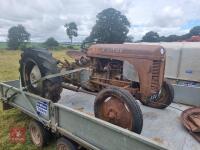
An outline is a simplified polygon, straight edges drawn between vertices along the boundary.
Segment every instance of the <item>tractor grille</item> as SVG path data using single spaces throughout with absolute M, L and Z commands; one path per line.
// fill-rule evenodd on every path
M 159 77 L 160 73 L 161 61 L 159 60 L 155 60 L 153 61 L 152 70 L 152 78 L 151 85 L 151 89 L 156 92 L 159 90 Z

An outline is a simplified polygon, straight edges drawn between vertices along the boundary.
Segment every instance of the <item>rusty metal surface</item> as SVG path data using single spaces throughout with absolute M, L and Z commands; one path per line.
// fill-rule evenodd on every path
M 141 99 L 142 102 L 148 104 L 149 99 L 153 96 L 158 95 L 163 85 L 165 68 L 165 62 L 166 56 L 165 51 L 163 47 L 158 45 L 130 44 L 95 44 L 88 48 L 87 53 L 87 57 L 90 61 L 91 74 L 88 79 L 90 81 L 82 83 L 81 81 L 77 80 L 77 83 L 81 83 L 80 86 L 91 91 L 99 91 L 104 88 L 110 85 L 115 86 L 121 87 L 131 92 L 137 99 Z M 139 81 L 130 80 L 126 78 L 123 73 L 124 67 L 123 69 L 123 65 L 125 61 L 135 69 L 134 71 L 138 76 Z M 78 51 L 68 51 L 67 54 L 76 59 L 77 64 L 84 64 L 84 62 L 88 62 L 86 58 L 85 53 Z M 67 83 L 72 83 L 73 79 L 70 75 L 70 78 L 65 78 Z M 126 71 L 127 75 L 129 73 Z
M 193 114 L 188 117 L 188 118 L 194 126 L 194 128 L 192 128 L 192 132 L 200 132 L 200 114 Z
M 87 56 L 91 58 L 91 64 L 93 71 L 92 78 L 104 78 L 105 80 L 92 80 L 91 82 L 97 86 L 95 87 L 102 87 L 102 84 L 108 84 L 117 86 L 122 87 L 120 81 L 125 81 L 123 73 L 123 64 L 125 61 L 132 65 L 136 74 L 138 74 L 139 78 L 139 81 L 134 81 L 139 83 L 139 91 L 137 87 L 131 87 L 131 81 L 129 80 L 130 84 L 126 85 L 129 91 L 135 92 L 135 94 L 139 96 L 138 99 L 142 99 L 145 103 L 149 97 L 159 92 L 162 86 L 164 80 L 165 64 L 165 51 L 162 46 L 154 45 L 145 45 L 121 44 L 97 44 L 90 47 L 87 52 Z M 115 82 L 115 83 L 109 81 L 115 80 L 116 78 L 119 83 Z
M 127 110 L 128 108 L 129 107 L 124 105 L 124 104 L 120 99 L 120 98 L 113 96 L 106 98 L 101 104 L 99 107 L 99 118 L 101 118 L 101 119 L 112 123 L 122 127 L 126 129 L 132 130 L 133 119 L 132 121 L 132 116 L 131 112 Z
M 182 112 L 181 116 L 181 120 L 184 126 L 195 139 L 199 142 L 200 142 L 200 107 L 193 107 L 195 108 L 190 108 Z
M 92 77 L 90 81 L 90 83 L 97 84 L 95 85 L 100 85 L 100 87 L 98 86 L 96 87 L 96 91 L 100 91 L 102 87 L 106 88 L 107 87 L 114 86 L 126 89 L 127 90 L 132 94 L 136 96 L 134 97 L 139 99 L 140 97 L 138 96 L 141 96 L 137 93 L 139 93 L 139 88 L 132 88 L 131 86 L 131 82 L 129 81 L 116 80 L 112 79 L 106 79 L 102 78 Z
M 122 76 L 123 71 L 123 65 L 118 61 L 126 61 L 132 65 L 135 69 L 139 76 L 140 92 L 142 95 L 141 97 L 145 100 L 145 99 L 153 94 L 157 93 L 161 89 L 163 82 L 164 78 L 165 66 L 165 52 L 164 48 L 158 45 L 148 45 L 136 44 L 138 45 L 130 44 L 95 44 L 97 45 L 93 45 L 88 49 L 87 54 L 87 56 L 91 58 L 92 66 L 94 69 L 93 73 L 93 77 L 98 77 L 108 79 L 114 79 L 118 76 L 120 80 L 124 80 L 123 79 L 119 77 Z M 111 64 L 115 59 L 114 63 L 118 64 L 118 67 L 114 68 Z M 111 61 L 106 63 L 107 60 L 111 60 Z M 121 72 L 120 70 L 121 67 Z
M 88 49 L 87 54 L 90 57 L 103 57 L 108 58 L 111 56 L 123 58 L 123 57 L 128 58 L 126 57 L 137 58 L 161 58 L 165 52 L 164 48 L 162 46 L 156 45 L 145 45 L 141 44 L 137 45 L 129 44 L 97 44 L 93 45 Z

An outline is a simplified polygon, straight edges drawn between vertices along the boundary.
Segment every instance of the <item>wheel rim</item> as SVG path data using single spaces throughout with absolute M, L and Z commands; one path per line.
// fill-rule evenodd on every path
M 34 65 L 30 73 L 30 78 L 29 76 L 30 80 L 30 81 L 33 87 L 36 87 L 34 88 L 38 87 L 38 83 L 34 83 L 37 81 L 40 79 L 41 79 L 41 73 L 39 67 L 36 65 Z
M 40 79 L 41 79 L 42 76 L 40 70 L 38 66 L 33 60 L 29 60 L 25 66 L 24 71 L 24 76 L 25 74 L 24 78 L 28 85 L 29 87 L 30 85 L 34 88 L 38 88 L 40 86 L 39 84 L 41 83 L 34 83 L 37 81 Z
M 33 141 L 35 145 L 40 145 L 41 141 L 41 135 L 39 130 L 35 127 L 31 127 L 31 136 Z
M 101 118 L 101 119 L 111 123 L 127 129 L 130 130 L 132 129 L 133 123 L 132 114 L 130 110 L 130 109 L 126 103 L 125 103 L 119 98 L 115 96 L 111 96 L 104 99 L 104 100 L 99 106 L 99 118 Z
M 155 103 L 158 102 L 158 103 L 163 101 L 166 97 L 166 90 L 163 86 L 159 92 L 159 95 L 157 99 L 154 101 Z

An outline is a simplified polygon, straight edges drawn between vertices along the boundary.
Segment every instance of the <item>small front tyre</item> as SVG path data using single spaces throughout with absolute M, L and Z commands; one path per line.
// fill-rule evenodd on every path
M 99 118 L 106 121 L 121 127 L 132 131 L 139 134 L 141 133 L 143 125 L 143 118 L 141 110 L 138 104 L 132 95 L 127 91 L 123 89 L 117 88 L 106 88 L 99 92 L 95 99 L 94 108 L 95 117 Z
M 157 99 L 153 100 L 150 100 L 146 103 L 143 102 L 143 104 L 154 108 L 163 109 L 167 107 L 173 102 L 174 96 L 174 91 L 173 86 L 169 83 L 165 81 L 164 80 L 162 87 L 161 92 Z

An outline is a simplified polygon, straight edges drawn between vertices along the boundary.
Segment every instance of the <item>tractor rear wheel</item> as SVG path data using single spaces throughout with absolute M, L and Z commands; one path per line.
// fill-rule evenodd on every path
M 143 125 L 143 118 L 141 110 L 138 104 L 134 98 L 130 93 L 123 89 L 115 88 L 106 88 L 99 92 L 95 99 L 94 108 L 95 117 L 99 118 L 106 121 L 121 127 L 132 131 L 139 134 L 141 133 Z
M 40 82 L 36 82 L 39 80 L 43 77 L 47 75 L 58 73 L 59 73 L 59 70 L 57 66 L 57 61 L 53 58 L 51 53 L 47 50 L 26 49 L 21 55 L 21 60 L 19 61 L 20 65 L 19 72 L 20 70 L 21 82 L 23 87 L 27 87 L 28 91 L 41 96 L 48 99 L 52 100 L 53 102 L 57 102 L 60 98 L 60 93 L 62 92 L 62 88 L 61 85 L 62 79 L 61 77 L 57 77 L 46 80 Z

